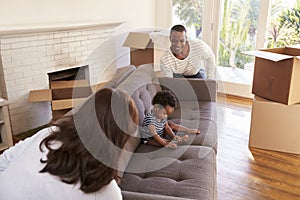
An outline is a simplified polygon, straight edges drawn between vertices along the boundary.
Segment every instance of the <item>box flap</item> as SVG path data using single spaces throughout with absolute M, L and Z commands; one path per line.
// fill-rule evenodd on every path
M 52 81 L 50 86 L 52 90 L 53 89 L 62 89 L 66 88 L 83 87 L 88 87 L 89 85 L 89 84 L 88 80 L 72 80 L 68 81 Z
M 127 37 L 123 45 L 124 46 L 139 49 L 146 49 L 146 48 L 151 40 L 151 39 L 148 33 L 134 32 L 130 32 Z
M 55 110 L 60 110 L 72 108 L 80 104 L 88 98 L 76 98 L 78 99 L 73 99 L 57 100 L 53 100 L 52 103 L 52 110 L 57 111 Z
M 51 101 L 52 99 L 52 93 L 50 89 L 45 89 L 43 90 L 34 90 L 30 91 L 29 97 L 28 101 L 31 102 L 36 102 Z
M 7 100 L 0 97 L 0 106 L 4 106 L 9 104 L 9 102 Z
M 247 52 L 242 52 L 245 54 L 254 56 L 265 59 L 270 60 L 276 62 L 281 61 L 287 59 L 293 58 L 295 56 L 281 54 L 269 52 L 263 51 L 245 51 Z

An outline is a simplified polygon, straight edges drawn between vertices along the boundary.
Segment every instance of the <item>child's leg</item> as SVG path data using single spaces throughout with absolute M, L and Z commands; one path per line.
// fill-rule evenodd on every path
M 149 145 L 161 147 L 162 145 L 157 142 L 156 140 L 152 139 L 150 140 L 145 144 L 149 144 Z M 161 138 L 166 142 L 170 142 L 171 141 L 164 138 Z

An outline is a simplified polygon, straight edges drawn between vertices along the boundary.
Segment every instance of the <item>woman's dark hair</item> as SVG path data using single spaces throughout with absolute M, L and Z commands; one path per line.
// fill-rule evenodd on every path
M 161 90 L 163 91 L 158 91 L 154 97 L 153 97 L 152 101 L 152 105 L 158 104 L 163 106 L 164 107 L 168 105 L 174 108 L 176 104 L 176 99 L 174 95 L 168 90 Z
M 170 29 L 172 30 L 170 32 L 174 31 L 178 32 L 182 32 L 186 33 L 187 32 L 185 27 L 182 25 L 175 25 Z
M 138 122 L 138 113 L 135 105 L 132 99 L 126 93 L 112 89 L 106 88 L 96 92 L 91 97 L 68 116 L 65 116 L 53 124 L 54 126 L 51 134 L 41 141 L 40 146 L 40 150 L 44 152 L 44 148 L 48 149 L 47 158 L 40 161 L 47 165 L 39 172 L 43 173 L 47 172 L 55 176 L 60 177 L 61 181 L 70 184 L 80 183 L 80 190 L 86 193 L 90 193 L 98 191 L 104 186 L 110 183 L 113 179 L 117 178 L 117 165 L 120 155 L 120 151 L 124 146 L 128 139 L 132 137 L 129 132 L 131 130 L 131 134 L 136 131 L 136 125 Z M 104 155 L 111 160 L 111 165 L 104 162 L 97 157 L 97 155 Z M 120 127 L 120 118 L 127 127 Z M 109 148 L 111 144 L 117 148 Z M 97 138 L 96 142 L 94 138 Z M 115 116 L 117 113 L 118 117 Z

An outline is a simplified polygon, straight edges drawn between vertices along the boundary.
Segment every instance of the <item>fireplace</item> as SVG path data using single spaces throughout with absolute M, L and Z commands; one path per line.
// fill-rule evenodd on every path
M 81 66 L 72 68 L 48 73 L 49 83 L 50 88 L 48 89 L 51 93 L 52 120 L 56 121 L 59 118 L 70 110 L 79 103 L 85 100 L 88 96 L 92 94 L 92 91 L 89 82 L 89 69 L 87 65 L 85 66 Z
M 54 101 L 60 102 L 60 108 L 67 104 L 69 97 L 74 95 L 72 90 L 63 88 L 53 88 L 63 83 L 69 85 L 73 80 L 74 85 L 82 84 L 82 95 L 86 96 L 91 91 L 86 87 L 97 85 L 106 64 L 101 63 L 104 58 L 100 58 L 101 54 L 95 54 L 93 58 L 89 59 L 89 56 L 94 50 L 100 44 L 113 36 L 116 28 L 123 22 L 110 22 L 106 23 L 88 22 L 82 23 L 77 23 L 62 25 L 44 25 L 40 27 L 35 25 L 31 26 L 5 30 L 0 29 L 0 96 L 8 100 L 9 104 L 9 112 L 13 134 L 16 135 L 49 123 L 52 118 L 67 111 L 70 108 L 61 109 L 53 112 L 53 107 L 57 106 Z M 37 90 L 50 90 L 54 89 L 53 97 L 52 101 L 28 102 L 30 91 Z M 76 66 L 85 69 L 83 74 L 79 75 Z M 107 53 L 105 56 L 106 61 L 109 53 L 113 55 L 114 49 L 110 51 L 105 47 Z M 81 99 L 82 96 L 77 97 L 74 99 Z M 75 74 L 78 79 L 74 80 Z M 66 70 L 69 71 L 65 74 Z

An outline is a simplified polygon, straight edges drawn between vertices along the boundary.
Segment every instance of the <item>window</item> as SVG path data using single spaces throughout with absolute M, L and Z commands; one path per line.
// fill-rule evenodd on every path
M 188 36 L 192 38 L 201 38 L 202 36 L 202 27 L 203 29 L 202 22 L 203 10 L 204 4 L 204 0 L 192 0 L 188 1 L 184 0 L 173 0 L 173 24 L 182 24 L 186 27 Z
M 256 48 L 256 43 L 258 24 L 258 19 L 260 8 L 260 0 L 224 0 L 221 6 L 220 12 L 219 37 L 217 57 L 217 61 L 219 78 L 224 84 L 225 89 L 222 92 L 251 98 L 251 86 L 253 78 L 254 57 L 246 55 L 243 52 L 257 49 Z M 232 89 L 234 83 L 234 87 L 242 88 L 247 91 L 242 93 L 234 88 Z
M 217 63 L 221 66 L 226 67 L 235 67 L 239 68 L 244 69 L 246 64 L 253 62 L 253 58 L 252 58 L 242 53 L 245 51 L 254 50 L 256 49 L 256 39 L 259 9 L 260 0 L 225 0 L 220 13 L 221 17 L 219 29 L 219 38 L 218 59 Z
M 223 82 L 228 82 L 242 85 L 247 94 L 246 97 L 252 97 L 251 90 L 254 57 L 243 54 L 244 51 L 287 45 L 300 44 L 300 0 L 173 0 L 173 9 L 174 13 L 173 24 L 180 22 L 188 27 L 188 31 L 193 33 L 192 37 L 199 37 L 211 46 L 217 58 L 219 80 Z M 280 23 L 280 17 L 284 21 L 289 23 Z M 225 90 L 230 93 L 230 87 Z M 234 96 L 239 94 L 233 91 Z M 245 97 L 245 94 L 240 95 Z M 291 20 L 296 17 L 294 21 Z
M 272 0 L 272 4 L 271 8 L 267 28 L 268 26 L 268 30 L 266 34 L 265 46 L 269 48 L 277 47 L 282 46 L 288 46 L 298 44 L 300 43 L 300 0 Z

